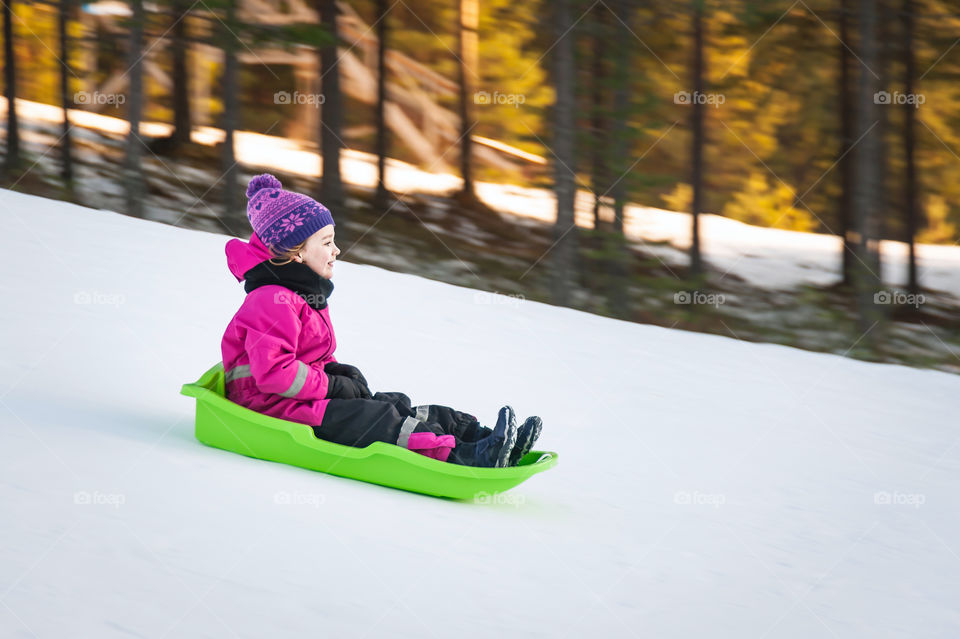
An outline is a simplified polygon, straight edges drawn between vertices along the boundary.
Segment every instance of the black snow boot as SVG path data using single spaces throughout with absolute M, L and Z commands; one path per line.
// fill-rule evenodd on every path
M 497 423 L 491 434 L 474 442 L 458 442 L 446 461 L 462 465 L 477 467 L 506 467 L 510 460 L 510 456 L 516 444 L 518 431 L 512 407 L 506 406 L 500 409 Z
M 530 451 L 542 432 L 542 421 L 540 417 L 536 416 L 530 416 L 518 429 L 517 442 L 510 456 L 509 466 L 516 466 L 525 455 Z

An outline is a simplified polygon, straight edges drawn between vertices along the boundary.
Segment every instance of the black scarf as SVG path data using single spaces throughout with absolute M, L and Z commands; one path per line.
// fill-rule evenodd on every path
M 319 311 L 327 307 L 327 301 L 334 287 L 332 281 L 322 277 L 304 264 L 297 262 L 290 262 L 278 267 L 267 260 L 247 271 L 244 275 L 245 280 L 244 287 L 247 294 L 257 288 L 267 285 L 279 285 L 287 288 L 300 296 L 313 308 Z

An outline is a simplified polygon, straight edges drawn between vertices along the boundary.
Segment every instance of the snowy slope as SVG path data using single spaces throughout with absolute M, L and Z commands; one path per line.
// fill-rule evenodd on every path
M 375 390 L 405 390 L 416 403 L 443 402 L 491 420 L 502 403 L 545 419 L 541 447 L 561 452 L 561 464 L 488 504 L 449 502 L 260 461 L 205 447 L 192 438 L 193 403 L 177 391 L 219 358 L 219 336 L 244 294 L 225 269 L 223 238 L 0 190 L 1 244 L 7 269 L 0 286 L 0 637 L 494 636 L 813 637 L 956 637 L 960 632 L 960 514 L 960 452 L 956 422 L 960 377 L 624 322 L 483 293 L 347 262 L 337 264 L 331 308 L 342 360 L 361 366 Z

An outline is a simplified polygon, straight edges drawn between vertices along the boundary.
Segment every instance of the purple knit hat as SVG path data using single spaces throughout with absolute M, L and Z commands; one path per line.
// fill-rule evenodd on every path
M 325 226 L 335 224 L 332 215 L 328 209 L 308 196 L 283 190 L 280 181 L 272 174 L 261 174 L 252 178 L 245 193 L 249 200 L 247 206 L 247 216 L 256 234 L 265 245 L 274 249 L 287 250 L 302 242 Z

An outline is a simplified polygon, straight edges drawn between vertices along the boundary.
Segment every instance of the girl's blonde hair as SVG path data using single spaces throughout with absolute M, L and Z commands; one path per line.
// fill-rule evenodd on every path
M 268 246 L 269 251 L 274 256 L 269 260 L 272 265 L 279 266 L 291 263 L 294 257 L 298 255 L 304 248 L 307 242 L 304 241 L 291 248 L 286 250 L 278 249 L 273 246 Z M 273 260 L 285 260 L 278 263 Z

